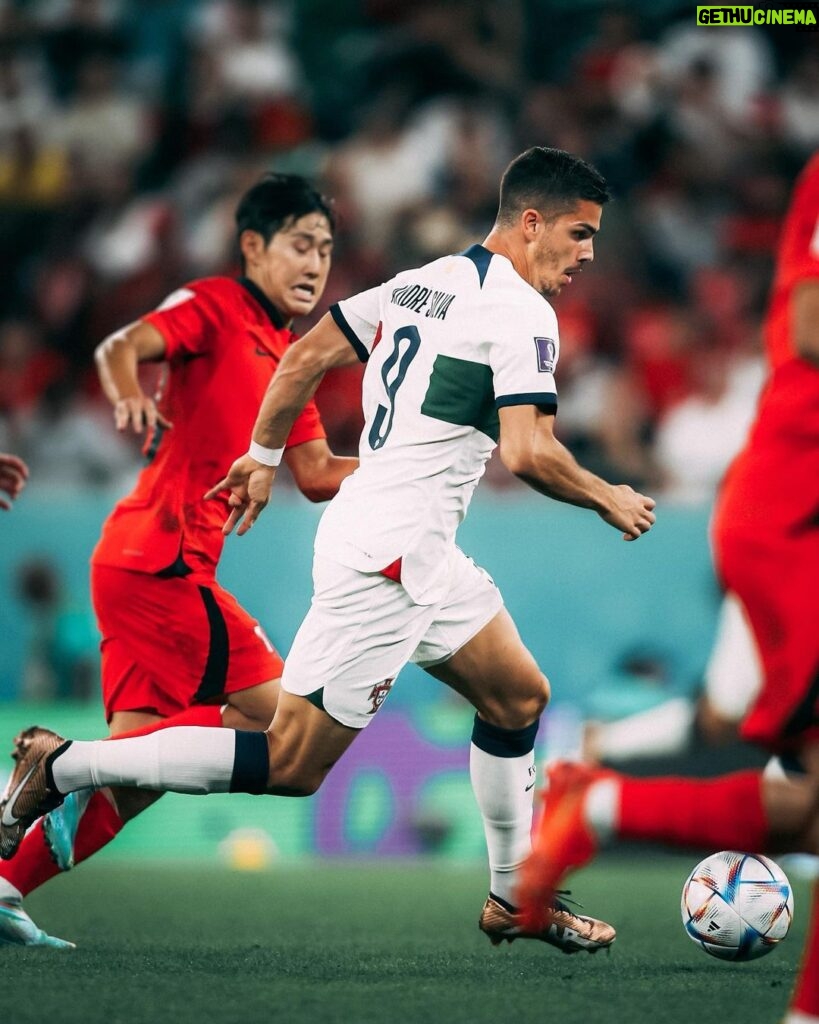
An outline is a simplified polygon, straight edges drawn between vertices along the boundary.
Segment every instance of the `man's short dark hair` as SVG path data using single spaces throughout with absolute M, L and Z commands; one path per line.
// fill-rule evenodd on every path
M 515 158 L 506 169 L 501 179 L 497 223 L 507 226 L 515 222 L 523 211 L 530 208 L 538 210 L 547 220 L 570 211 L 583 199 L 602 206 L 611 199 L 611 194 L 603 176 L 589 163 L 565 151 L 544 147 L 532 147 Z
M 247 191 L 240 200 L 236 212 L 237 239 L 245 229 L 258 232 L 267 244 L 276 233 L 307 214 L 318 212 L 328 220 L 332 232 L 335 228 L 335 220 L 330 201 L 319 192 L 307 179 L 298 175 L 270 173 Z

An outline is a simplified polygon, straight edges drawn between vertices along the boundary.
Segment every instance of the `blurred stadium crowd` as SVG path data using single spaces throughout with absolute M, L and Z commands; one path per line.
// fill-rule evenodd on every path
M 562 350 L 559 372 L 561 437 L 591 469 L 687 501 L 707 500 L 749 421 L 760 380 L 759 326 L 779 223 L 793 176 L 819 141 L 819 54 L 815 35 L 780 29 L 696 29 L 693 8 L 663 1 L 620 6 L 526 0 L 269 0 L 0 0 L 0 447 L 26 457 L 35 479 L 89 486 L 132 474 L 140 455 L 131 443 L 115 436 L 93 370 L 92 349 L 107 333 L 142 314 L 190 277 L 236 271 L 232 215 L 238 196 L 267 168 L 313 175 L 335 200 L 339 221 L 335 265 L 320 312 L 340 297 L 377 283 L 391 272 L 481 240 L 495 215 L 497 176 L 512 155 L 534 143 L 565 148 L 590 159 L 607 175 L 616 193 L 597 244 L 597 265 L 557 300 Z M 358 378 L 352 373 L 326 381 L 319 399 L 337 451 L 355 450 L 360 422 L 355 406 Z

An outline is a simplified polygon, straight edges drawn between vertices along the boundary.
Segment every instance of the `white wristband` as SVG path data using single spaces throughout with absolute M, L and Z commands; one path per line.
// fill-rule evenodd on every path
M 274 449 L 268 448 L 251 441 L 249 447 L 248 454 L 256 461 L 268 467 L 276 467 L 281 463 L 282 457 L 285 449 L 283 447 Z

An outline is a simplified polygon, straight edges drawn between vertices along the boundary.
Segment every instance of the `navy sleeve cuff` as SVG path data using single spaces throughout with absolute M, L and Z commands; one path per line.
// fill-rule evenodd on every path
M 366 347 L 364 346 L 346 320 L 338 304 L 336 303 L 329 307 L 329 312 L 334 321 L 350 343 L 361 362 L 366 363 L 369 358 L 369 353 Z
M 501 396 L 496 399 L 495 404 L 497 409 L 508 406 L 529 405 L 534 405 L 543 411 L 555 413 L 557 409 L 557 395 L 554 393 L 522 393 L 518 394 Z

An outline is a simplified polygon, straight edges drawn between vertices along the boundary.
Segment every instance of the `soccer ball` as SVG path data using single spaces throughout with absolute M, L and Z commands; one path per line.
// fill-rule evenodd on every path
M 686 934 L 707 953 L 720 959 L 735 961 L 748 961 L 766 955 L 787 935 L 793 916 L 793 894 L 788 880 L 781 868 L 772 860 L 762 855 L 730 851 L 723 851 L 707 857 L 695 867 L 683 886 L 681 902 L 681 912 Z

